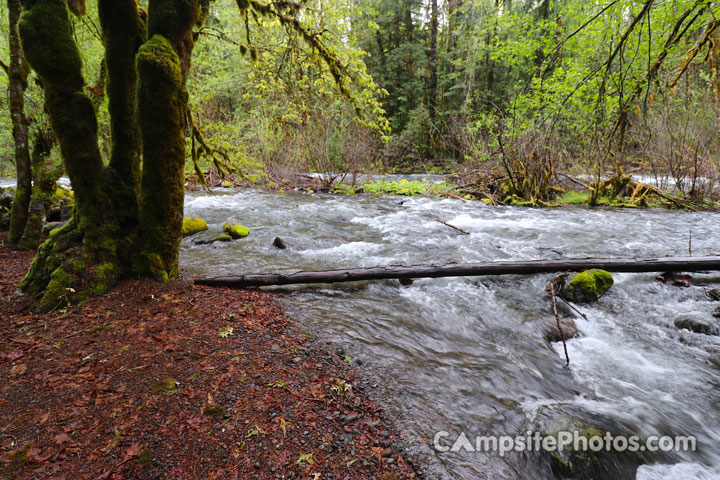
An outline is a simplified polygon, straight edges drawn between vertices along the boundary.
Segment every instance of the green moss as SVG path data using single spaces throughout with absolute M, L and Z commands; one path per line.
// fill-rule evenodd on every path
M 612 275 L 608 271 L 597 269 L 591 269 L 579 273 L 574 276 L 567 287 L 568 296 L 574 301 L 587 302 L 595 301 L 601 296 L 605 294 L 612 286 L 614 282 Z
M 120 270 L 118 266 L 112 263 L 103 263 L 93 269 L 90 275 L 89 287 L 93 295 L 100 295 L 108 291 L 117 281 L 120 275 Z
M 174 379 L 168 376 L 166 379 L 158 380 L 155 384 L 155 390 L 159 393 L 167 395 L 171 395 L 177 393 L 178 386 L 178 382 Z
M 147 448 L 143 450 L 142 450 L 138 456 L 138 461 L 141 465 L 145 466 L 149 466 L 151 462 L 152 456 L 151 450 Z
M 184 218 L 182 225 L 182 232 L 183 236 L 187 236 L 192 235 L 201 231 L 209 230 L 208 224 L 201 218 Z
M 70 293 L 69 289 L 73 283 L 72 277 L 62 268 L 58 268 L 52 272 L 49 282 L 41 299 L 37 305 L 38 310 L 42 312 L 51 311 L 64 303 L 68 303 Z
M 66 82 L 64 87 L 70 91 L 81 91 L 84 84 L 81 72 L 82 64 L 81 57 L 73 36 L 72 27 L 65 0 L 45 0 L 40 2 L 34 2 L 32 6 L 23 13 L 20 20 L 19 27 L 24 55 L 35 71 L 42 77 L 60 80 Z
M 10 462 L 3 471 L 2 479 L 10 480 L 15 477 L 16 474 L 19 473 L 28 462 L 29 457 L 29 453 L 32 447 L 31 443 L 23 446 L 23 447 L 8 454 L 8 458 Z
M 74 205 L 75 200 L 74 193 L 72 190 L 63 187 L 58 185 L 55 190 L 53 197 L 54 203 L 58 203 L 62 202 L 66 205 Z
M 143 160 L 142 185 L 143 196 L 140 217 L 140 222 L 144 240 L 143 254 L 150 262 L 145 272 L 161 280 L 175 277 L 177 273 L 177 254 L 182 236 L 182 214 L 184 201 L 185 121 L 187 98 L 183 75 L 178 56 L 167 38 L 156 34 L 140 48 L 137 55 L 137 69 L 139 78 L 138 93 L 138 117 L 142 139 Z
M 226 222 L 223 226 L 223 230 L 226 234 L 235 239 L 241 238 L 245 237 L 249 235 L 250 231 L 249 229 L 241 225 L 228 223 Z
M 225 409 L 222 407 L 217 406 L 213 405 L 206 405 L 203 409 L 203 414 L 207 416 L 214 416 L 221 417 L 225 415 Z
M 229 242 L 233 240 L 233 237 L 229 235 L 221 235 L 219 236 L 214 238 L 210 243 L 212 243 L 218 241 L 225 242 Z
M 590 193 L 586 191 L 570 191 L 561 195 L 558 200 L 558 203 L 562 205 L 588 205 L 590 200 Z

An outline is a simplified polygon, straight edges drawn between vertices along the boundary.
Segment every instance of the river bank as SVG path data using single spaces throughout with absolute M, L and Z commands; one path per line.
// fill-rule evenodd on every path
M 5 339 L 0 345 L 0 466 L 2 478 L 150 479 L 167 478 L 200 479 L 306 478 L 368 479 L 373 478 L 415 479 L 415 474 L 401 452 L 389 418 L 361 390 L 358 372 L 288 318 L 273 295 L 256 291 L 237 291 L 199 287 L 182 280 L 164 284 L 143 280 L 126 280 L 108 294 L 68 309 L 63 304 L 47 315 L 33 314 L 25 299 L 15 296 L 15 287 L 30 264 L 33 254 L 0 248 L 0 337 Z

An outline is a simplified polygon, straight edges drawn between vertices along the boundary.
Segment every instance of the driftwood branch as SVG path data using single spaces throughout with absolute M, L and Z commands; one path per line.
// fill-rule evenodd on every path
M 494 262 L 462 264 L 377 267 L 323 271 L 315 271 L 273 274 L 251 274 L 197 279 L 193 282 L 201 285 L 235 287 L 240 288 L 278 285 L 346 282 L 391 279 L 437 278 L 446 277 L 552 273 L 570 271 L 581 271 L 593 268 L 598 268 L 613 272 L 716 271 L 720 270 L 720 255 L 707 257 L 672 257 L 639 259 L 617 258 L 599 258 Z
M 462 233 L 466 235 L 470 235 L 470 232 L 449 223 L 433 215 L 430 216 L 431 219 L 440 223 L 446 226 Z

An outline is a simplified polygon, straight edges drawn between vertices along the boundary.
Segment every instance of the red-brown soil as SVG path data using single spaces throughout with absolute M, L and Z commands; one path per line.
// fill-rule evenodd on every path
M 16 287 L 32 260 L 32 254 L 13 252 L 0 245 L 0 479 L 264 479 L 285 478 L 322 479 L 415 479 L 414 472 L 398 450 L 392 428 L 377 406 L 351 387 L 357 374 L 339 356 L 321 348 L 284 314 L 272 295 L 257 291 L 238 291 L 195 286 L 183 281 L 161 284 L 147 280 L 127 280 L 106 295 L 76 306 L 41 315 L 33 313 L 27 299 L 17 295 Z

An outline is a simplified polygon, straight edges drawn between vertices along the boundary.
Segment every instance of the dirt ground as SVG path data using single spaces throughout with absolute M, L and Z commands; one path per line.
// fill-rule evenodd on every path
M 381 410 L 353 386 L 358 373 L 336 354 L 326 350 L 287 317 L 272 295 L 258 291 L 242 291 L 195 286 L 183 280 L 162 284 L 146 280 L 126 280 L 108 294 L 74 307 L 64 307 L 44 315 L 34 314 L 27 298 L 18 295 L 17 287 L 34 254 L 0 248 L 0 479 L 201 479 L 411 479 L 416 475 L 399 450 L 392 426 Z

